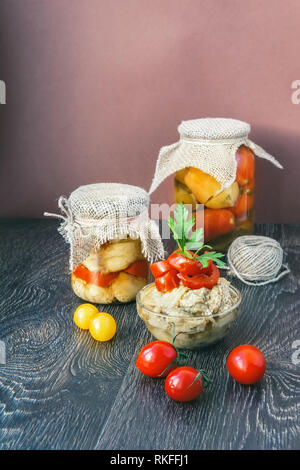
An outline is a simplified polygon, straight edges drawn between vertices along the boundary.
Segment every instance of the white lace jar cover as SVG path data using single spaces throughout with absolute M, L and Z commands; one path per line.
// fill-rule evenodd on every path
M 178 128 L 180 136 L 180 140 L 173 144 L 161 148 L 158 157 L 155 173 L 149 193 L 151 194 L 167 177 L 177 171 L 187 167 L 195 167 L 212 176 L 222 185 L 220 191 L 229 187 L 235 181 L 237 164 L 235 156 L 238 148 L 243 144 L 249 147 L 254 153 L 257 156 L 268 160 L 282 170 L 281 164 L 276 159 L 255 143 L 248 139 L 248 135 L 251 129 L 249 124 L 238 120 L 223 118 L 203 118 L 194 120 L 182 121 Z
M 43 213 L 46 216 L 55 217 L 63 220 L 58 230 L 70 245 L 70 267 L 71 271 L 85 259 L 93 250 L 97 250 L 103 244 L 115 238 L 121 238 L 128 235 L 132 238 L 140 238 L 143 254 L 150 263 L 159 258 L 164 258 L 164 250 L 157 223 L 150 219 L 148 214 L 149 196 L 145 190 L 139 187 L 124 184 L 112 183 L 101 183 L 81 186 L 71 193 L 68 199 L 62 195 L 57 202 L 62 214 Z

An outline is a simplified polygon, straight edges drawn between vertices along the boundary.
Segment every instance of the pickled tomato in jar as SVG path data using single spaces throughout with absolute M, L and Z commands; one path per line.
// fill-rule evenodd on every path
M 168 176 L 173 175 L 175 179 L 175 203 L 183 203 L 191 208 L 195 216 L 197 228 L 204 227 L 204 241 L 219 251 L 225 251 L 236 237 L 252 233 L 253 227 L 254 194 L 255 178 L 255 161 L 256 157 L 267 160 L 278 168 L 282 169 L 281 164 L 265 150 L 248 138 L 252 128 L 249 123 L 235 119 L 208 117 L 183 121 L 178 125 L 179 140 L 174 143 L 161 147 L 158 156 L 154 175 L 149 192 L 150 196 Z
M 233 240 L 237 237 L 241 235 L 251 234 L 253 230 L 253 217 L 255 174 L 255 155 L 249 147 L 243 145 L 238 148 L 236 154 L 237 168 L 235 181 L 227 188 L 221 191 L 221 185 L 214 177 L 197 168 L 189 167 L 183 169 L 176 172 L 175 177 L 175 203 L 179 203 L 190 204 L 195 212 L 197 210 L 197 204 L 204 204 L 204 238 L 213 248 L 225 251 Z

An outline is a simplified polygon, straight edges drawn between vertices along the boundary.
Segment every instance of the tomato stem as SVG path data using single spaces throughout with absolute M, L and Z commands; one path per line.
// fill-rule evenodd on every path
M 180 332 L 175 335 L 175 324 L 176 323 L 172 322 L 173 327 L 172 330 L 172 341 L 171 343 L 175 350 L 176 350 L 177 356 L 159 375 L 159 376 L 163 376 L 167 370 L 174 366 L 175 365 L 181 366 L 182 365 L 186 365 L 187 361 L 187 353 L 179 350 L 174 344 L 176 339 L 181 333 L 182 332 Z
M 199 370 L 199 371 L 192 383 L 190 384 L 188 388 L 192 387 L 192 386 L 200 377 L 201 381 L 201 385 L 203 386 L 204 389 L 209 383 L 213 382 L 204 370 Z

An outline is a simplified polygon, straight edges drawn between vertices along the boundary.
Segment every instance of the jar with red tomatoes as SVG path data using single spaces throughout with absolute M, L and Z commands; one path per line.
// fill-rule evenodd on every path
M 72 289 L 77 296 L 89 302 L 104 304 L 115 302 L 129 302 L 135 299 L 137 292 L 146 285 L 148 277 L 148 262 L 152 262 L 157 256 L 163 255 L 164 250 L 157 225 L 148 216 L 149 195 L 144 189 L 135 186 L 113 183 L 99 183 L 80 187 L 71 193 L 68 199 L 61 197 L 58 204 L 63 215 L 56 215 L 64 220 L 58 230 L 70 245 L 70 264 Z
M 219 118 L 206 118 L 187 121 L 183 121 L 178 128 L 180 139 L 177 143 L 162 148 L 158 158 L 155 174 L 150 193 L 154 191 L 167 176 L 174 174 L 175 188 L 175 203 L 187 204 L 195 214 L 204 210 L 203 217 L 197 218 L 204 227 L 204 240 L 216 250 L 226 251 L 232 241 L 240 235 L 252 234 L 253 228 L 255 178 L 255 160 L 257 156 L 267 159 L 278 167 L 283 168 L 274 158 L 247 138 L 251 128 L 249 124 L 238 120 Z

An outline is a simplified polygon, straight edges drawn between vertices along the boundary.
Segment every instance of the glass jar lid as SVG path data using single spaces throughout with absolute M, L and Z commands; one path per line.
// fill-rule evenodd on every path
M 68 200 L 69 207 L 76 219 L 84 220 L 85 219 L 95 219 L 99 220 L 113 217 L 124 218 L 137 216 L 147 209 L 149 205 L 149 195 L 143 188 L 126 184 L 112 183 L 98 183 L 81 186 L 72 192 Z

